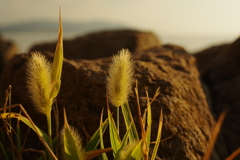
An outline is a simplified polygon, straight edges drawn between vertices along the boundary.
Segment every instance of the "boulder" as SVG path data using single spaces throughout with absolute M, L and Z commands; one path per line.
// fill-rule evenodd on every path
M 0 73 L 1 73 L 4 67 L 7 63 L 18 51 L 16 44 L 11 41 L 5 40 L 1 37 L 1 34 L 0 37 Z
M 155 47 L 145 51 L 133 52 L 136 68 L 134 77 L 139 81 L 139 93 L 142 105 L 141 108 L 143 112 L 146 107 L 146 98 L 145 91 L 147 90 L 151 98 L 159 86 L 161 93 L 152 104 L 152 114 L 153 118 L 152 129 L 152 140 L 154 141 L 157 135 L 160 111 L 162 108 L 164 117 L 163 121 L 162 140 L 158 152 L 159 159 L 170 160 L 178 159 L 187 160 L 201 159 L 206 151 L 208 145 L 211 138 L 211 132 L 215 123 L 208 106 L 204 92 L 203 92 L 199 78 L 199 74 L 196 65 L 195 58 L 180 47 L 171 45 L 166 45 L 162 47 Z M 99 125 L 100 115 L 103 108 L 105 108 L 104 115 L 106 119 L 106 112 L 105 81 L 111 58 L 101 58 L 103 59 L 89 60 L 80 59 L 74 60 L 64 59 L 62 75 L 62 83 L 60 92 L 56 100 L 58 108 L 59 114 L 60 127 L 62 127 L 63 121 L 63 108 L 66 109 L 68 119 L 70 124 L 76 127 L 79 131 L 85 144 L 87 139 L 86 135 L 80 126 L 84 126 L 89 135 L 92 135 Z M 4 92 L 8 85 L 12 84 L 12 103 L 20 103 L 23 105 L 34 121 L 41 129 L 46 130 L 46 118 L 35 111 L 27 95 L 25 79 L 25 64 L 30 55 L 22 54 L 14 57 L 5 69 L 0 81 L 0 102 L 3 103 Z M 226 151 L 223 144 L 219 144 L 213 152 L 212 160 L 218 160 L 226 158 Z M 132 113 L 139 129 L 137 113 L 136 97 L 133 92 L 129 98 L 129 102 Z M 25 146 L 33 148 L 34 145 L 38 149 L 37 143 L 30 134 Z M 104 141 L 105 147 L 109 147 L 109 136 L 106 130 Z M 43 53 L 52 61 L 53 54 L 49 53 Z M 120 120 L 120 130 L 124 131 L 123 119 Z M 116 107 L 111 107 L 111 112 L 116 111 Z
M 81 36 L 71 40 L 64 40 L 63 45 L 64 43 L 64 48 L 65 58 L 70 59 L 94 59 L 112 56 L 114 54 L 119 50 L 123 48 L 128 48 L 131 52 L 135 52 L 147 49 L 156 46 L 160 46 L 160 42 L 154 34 L 150 32 L 144 32 L 133 30 L 118 30 L 114 31 L 104 31 L 93 33 L 83 36 Z M 30 51 L 46 51 L 55 52 L 56 41 L 52 43 L 38 44 L 32 47 L 31 47 Z
M 224 121 L 222 128 L 222 134 L 226 145 L 229 150 L 229 154 L 239 148 L 240 140 L 240 121 L 239 117 L 240 113 L 240 78 L 240 65 L 239 61 L 240 57 L 240 37 L 236 41 L 231 44 L 222 45 L 217 47 L 214 49 L 208 49 L 199 53 L 195 55 L 201 75 L 203 82 L 208 86 L 211 103 L 213 112 L 216 118 L 220 115 L 223 110 L 227 109 L 228 111 L 227 115 Z M 239 155 L 236 159 L 240 159 Z
M 199 52 L 196 54 L 193 55 L 196 57 L 197 61 L 197 65 L 200 73 L 203 74 L 205 73 L 209 65 L 211 65 L 213 60 L 217 58 L 217 57 L 221 55 L 221 52 L 229 46 L 229 44 L 224 44 L 216 46 L 215 46 L 205 49 L 204 50 Z

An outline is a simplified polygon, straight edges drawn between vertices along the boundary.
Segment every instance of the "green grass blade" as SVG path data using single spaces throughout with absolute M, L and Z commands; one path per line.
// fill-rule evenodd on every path
M 59 134 L 55 137 L 54 138 L 52 142 L 53 144 L 53 149 L 51 150 L 56 151 L 57 149 L 57 144 L 59 141 L 60 134 L 59 136 Z M 45 150 L 43 154 L 40 156 L 38 160 L 45 160 L 47 159 L 45 158 L 50 156 L 47 150 Z
M 46 141 L 44 142 L 48 142 L 48 138 L 49 139 L 47 134 L 36 126 L 36 125 L 33 126 L 31 122 L 25 117 L 17 113 L 1 113 L 0 116 L 0 118 L 6 119 L 7 118 L 17 118 L 27 125 L 29 127 L 35 131 L 35 132 L 39 132 L 40 136 L 44 138 L 43 139 Z M 37 130 L 37 131 L 33 128 L 35 127 Z
M 55 137 L 54 138 L 52 142 L 53 144 L 53 151 L 56 151 L 57 149 L 57 143 L 58 145 L 60 135 L 59 134 Z
M 70 129 L 71 128 L 65 128 L 64 131 L 63 137 L 64 145 L 63 149 L 64 155 L 64 159 L 69 160 L 73 160 L 77 159 L 76 160 L 80 159 L 80 153 L 78 152 L 74 137 Z
M 107 148 L 105 149 L 99 149 L 86 152 L 80 157 L 80 160 L 90 160 L 94 158 L 95 157 L 99 156 L 99 155 L 107 152 L 112 151 L 112 148 Z
M 111 146 L 112 147 L 114 156 L 115 156 L 121 146 L 121 142 L 116 126 L 111 113 L 110 114 L 110 110 L 108 110 L 109 127 L 109 132 L 110 136 Z
M 152 155 L 151 160 L 155 160 L 155 156 L 156 157 L 160 142 L 161 138 L 162 127 L 163 123 L 163 116 L 162 109 L 161 109 L 159 121 L 158 133 L 156 143 L 154 147 L 154 149 Z
M 101 149 L 104 149 L 103 136 L 102 128 L 103 114 L 103 110 L 102 110 L 100 122 L 100 129 L 99 127 L 100 131 L 100 145 Z M 101 156 L 101 160 L 108 160 L 106 153 L 104 153 L 99 156 Z
M 131 125 L 126 132 L 122 140 L 120 148 L 117 153 L 115 157 L 115 160 L 120 160 L 120 155 L 119 154 L 122 150 L 124 147 L 125 146 L 127 145 L 130 131 L 131 127 Z
M 76 130 L 73 127 L 69 126 L 66 115 L 65 108 L 64 110 L 64 125 L 63 129 L 61 133 L 62 150 L 63 154 L 63 158 L 67 160 L 78 160 L 82 159 L 80 158 L 84 153 L 82 146 L 82 142 L 80 137 Z
M 147 149 L 147 154 L 149 149 L 150 145 L 151 137 L 151 132 L 152 118 L 151 105 L 149 99 L 148 92 L 146 92 L 147 100 L 147 130 L 146 135 Z
M 132 152 L 130 158 L 129 156 L 127 160 L 141 160 L 142 158 L 142 151 L 143 141 L 142 140 L 140 141 L 139 142 L 136 146 Z
M 92 151 L 90 150 L 95 150 L 97 147 L 99 143 L 100 139 L 100 128 L 98 128 L 98 129 L 93 135 L 87 144 L 85 148 L 85 152 Z M 106 119 L 102 124 L 101 129 L 102 127 L 102 133 L 104 133 L 108 125 L 108 119 Z
M 26 117 L 23 116 L 19 114 L 15 113 L 0 113 L 0 118 L 4 119 L 9 118 L 17 118 L 19 119 L 35 131 L 35 132 L 38 136 L 40 140 L 44 146 L 48 151 L 48 152 L 54 160 L 57 160 L 57 158 L 47 143 L 48 141 L 48 137 L 45 132 L 41 131 L 34 123 L 31 118 L 28 114 L 24 108 L 21 104 L 16 104 L 8 107 L 0 108 L 0 112 L 1 110 L 5 110 L 11 108 L 20 107 L 21 111 Z
M 61 15 L 61 11 L 60 9 L 59 21 L 59 25 L 58 40 L 55 52 L 52 68 L 52 76 L 51 76 L 53 88 L 50 94 L 50 97 L 48 98 L 52 98 L 56 97 L 60 89 L 61 83 L 62 63 L 63 65 L 63 35 L 62 22 Z
M 131 125 L 129 136 L 129 141 L 132 142 L 139 141 L 139 139 L 136 127 L 134 122 L 133 119 L 130 108 L 129 107 L 128 103 L 126 103 L 121 106 L 124 119 L 126 127 L 127 130 Z M 132 125 L 130 124 L 133 123 Z
M 215 143 L 217 139 L 219 133 L 224 120 L 227 113 L 227 112 L 226 108 L 220 115 L 218 119 L 212 132 L 211 139 L 211 140 L 206 151 L 204 156 L 203 156 L 202 160 L 209 160 L 211 156 L 212 152 L 212 151 L 214 148 Z

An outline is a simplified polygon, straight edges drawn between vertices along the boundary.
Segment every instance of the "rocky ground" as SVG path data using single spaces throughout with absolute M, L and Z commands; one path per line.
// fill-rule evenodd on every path
M 153 127 L 152 136 L 154 141 L 156 136 L 159 116 L 161 107 L 163 109 L 164 119 L 162 134 L 162 141 L 159 148 L 158 155 L 160 159 L 165 160 L 181 159 L 182 160 L 193 160 L 202 158 L 211 139 L 211 132 L 219 115 L 224 109 L 229 109 L 216 145 L 211 158 L 213 160 L 220 160 L 224 159 L 239 147 L 240 141 L 240 121 L 239 117 L 240 113 L 240 83 L 240 64 L 238 61 L 240 57 L 240 38 L 233 43 L 213 47 L 192 55 L 188 54 L 183 48 L 175 45 L 162 45 L 153 33 L 130 30 L 125 30 L 121 31 L 108 31 L 95 33 L 64 42 L 64 59 L 61 90 L 57 99 L 60 117 L 62 115 L 62 109 L 66 108 L 68 118 L 71 124 L 77 128 L 86 142 L 87 139 L 79 124 L 83 124 L 90 135 L 98 128 L 101 111 L 103 107 L 106 108 L 105 92 L 105 80 L 108 68 L 112 55 L 117 53 L 122 48 L 129 48 L 135 60 L 135 77 L 139 82 L 139 89 L 143 111 L 145 107 L 145 90 L 147 90 L 152 97 L 157 87 L 160 87 L 161 94 L 152 105 L 153 117 Z M 26 90 L 25 75 L 25 64 L 30 55 L 28 54 L 17 54 L 5 67 L 0 80 L 0 103 L 4 104 L 5 90 L 11 83 L 12 87 L 12 103 L 20 103 L 24 106 L 38 126 L 46 130 L 45 116 L 36 113 L 29 101 Z M 55 43 L 35 45 L 29 51 L 42 51 L 51 62 L 55 47 Z M 129 98 L 131 110 L 137 123 L 138 122 L 136 108 L 135 97 L 133 93 Z M 34 134 L 30 134 L 25 146 L 38 148 L 41 144 L 36 142 Z M 106 147 L 109 146 L 109 137 L 106 135 L 105 139 Z M 64 121 L 60 118 L 60 125 Z M 110 110 L 115 111 L 114 106 Z M 122 124 L 121 128 L 125 128 Z

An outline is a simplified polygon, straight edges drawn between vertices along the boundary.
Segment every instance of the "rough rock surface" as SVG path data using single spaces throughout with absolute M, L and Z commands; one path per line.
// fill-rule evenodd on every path
M 72 40 L 64 40 L 64 48 L 65 58 L 70 59 L 94 59 L 112 56 L 114 54 L 119 50 L 123 48 L 128 48 L 131 52 L 135 52 L 157 46 L 160 46 L 160 42 L 154 34 L 150 32 L 144 32 L 132 30 L 118 30 L 116 31 L 105 31 L 93 33 L 83 36 L 78 37 Z M 35 45 L 29 51 L 45 51 L 54 52 L 55 50 L 56 42 L 52 43 Z
M 226 145 L 230 154 L 238 148 L 240 147 L 240 121 L 239 117 L 240 113 L 240 65 L 239 61 L 240 57 L 240 38 L 231 44 L 222 45 L 217 47 L 213 50 L 206 50 L 196 54 L 195 56 L 197 59 L 198 65 L 202 78 L 203 82 L 209 87 L 209 93 L 211 101 L 213 113 L 218 117 L 221 112 L 225 109 L 229 109 L 222 128 L 222 134 Z M 237 159 L 240 159 L 239 155 Z
M 12 43 L 14 42 L 4 40 L 4 38 L 3 40 L 0 34 L 0 73 L 1 73 L 4 67 L 7 63 L 18 51 L 16 44 Z
M 157 47 L 144 51 L 134 53 L 135 62 L 136 68 L 135 77 L 139 82 L 139 92 L 143 104 L 145 99 L 145 90 L 149 91 L 149 96 L 152 97 L 156 89 L 160 86 L 161 94 L 152 104 L 153 123 L 152 130 L 152 140 L 155 140 L 159 121 L 160 109 L 163 108 L 164 120 L 162 134 L 162 141 L 157 155 L 163 160 L 172 160 L 176 159 L 187 160 L 201 159 L 211 138 L 211 131 L 215 123 L 209 110 L 208 105 L 199 80 L 199 74 L 195 62 L 195 58 L 187 53 L 180 47 L 169 45 L 161 47 Z M 110 58 L 93 60 L 64 60 L 62 76 L 62 83 L 60 92 L 57 98 L 60 118 L 60 123 L 62 126 L 62 111 L 65 106 L 69 123 L 73 125 L 81 132 L 81 136 L 86 137 L 79 124 L 84 125 L 89 134 L 92 135 L 99 125 L 100 114 L 103 107 L 106 109 L 105 91 L 105 80 L 110 60 Z M 12 84 L 12 103 L 21 103 L 29 113 L 36 124 L 41 128 L 46 130 L 46 125 L 44 116 L 35 112 L 33 108 L 29 103 L 29 99 L 27 95 L 25 79 L 25 64 L 29 55 L 17 55 L 12 60 L 4 71 L 0 84 L 1 98 L 3 98 L 4 92 L 8 85 Z M 138 122 L 134 93 L 129 98 L 130 105 L 135 121 Z M 212 160 L 224 159 L 224 151 L 218 153 L 214 149 Z M 31 143 L 31 137 L 27 139 L 26 147 L 32 146 L 38 142 Z M 105 138 L 105 147 L 109 147 L 109 137 Z M 45 53 L 51 61 L 53 56 L 49 53 Z M 112 112 L 116 110 L 116 107 L 111 107 Z M 144 104 L 142 110 L 146 108 Z M 120 127 L 125 128 L 122 124 Z

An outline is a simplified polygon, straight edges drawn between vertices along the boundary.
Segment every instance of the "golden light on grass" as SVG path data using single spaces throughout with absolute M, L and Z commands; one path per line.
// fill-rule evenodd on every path
M 125 160 L 130 158 L 131 157 L 131 153 L 134 149 L 138 143 L 137 141 L 130 143 L 124 146 L 122 150 L 120 151 L 119 156 L 119 160 Z
M 61 8 L 58 9 L 60 9 L 59 20 L 59 25 L 58 40 L 54 56 L 53 64 L 50 64 L 41 53 L 37 52 L 32 54 L 27 63 L 27 86 L 30 96 L 31 99 L 37 111 L 41 113 L 46 115 L 47 121 L 49 141 L 48 143 L 51 149 L 52 149 L 52 132 L 51 113 L 53 101 L 57 96 L 60 90 L 61 84 L 61 78 L 63 59 L 63 43 L 62 36 L 63 32 L 61 14 Z
M 113 56 L 112 63 L 109 68 L 109 75 L 107 78 L 107 90 L 110 103 L 116 107 L 118 107 L 127 102 L 127 98 L 131 92 L 131 88 L 132 84 L 134 69 L 133 61 L 130 54 L 129 50 L 125 49 L 122 49 L 118 54 Z
M 67 119 L 65 109 L 64 112 L 64 127 L 61 133 L 61 139 L 63 155 L 63 159 L 69 160 L 72 159 L 81 160 L 79 159 L 84 159 L 83 155 L 84 151 L 83 147 L 82 146 L 82 141 L 77 131 L 71 126 L 69 126 Z
M 26 71 L 27 77 L 27 87 L 32 101 L 37 111 L 41 113 L 46 115 L 50 113 L 51 111 L 52 100 L 49 97 L 51 90 L 52 87 L 51 82 L 51 64 L 46 60 L 45 56 L 38 52 L 36 52 L 32 54 L 27 63 L 27 73 Z

